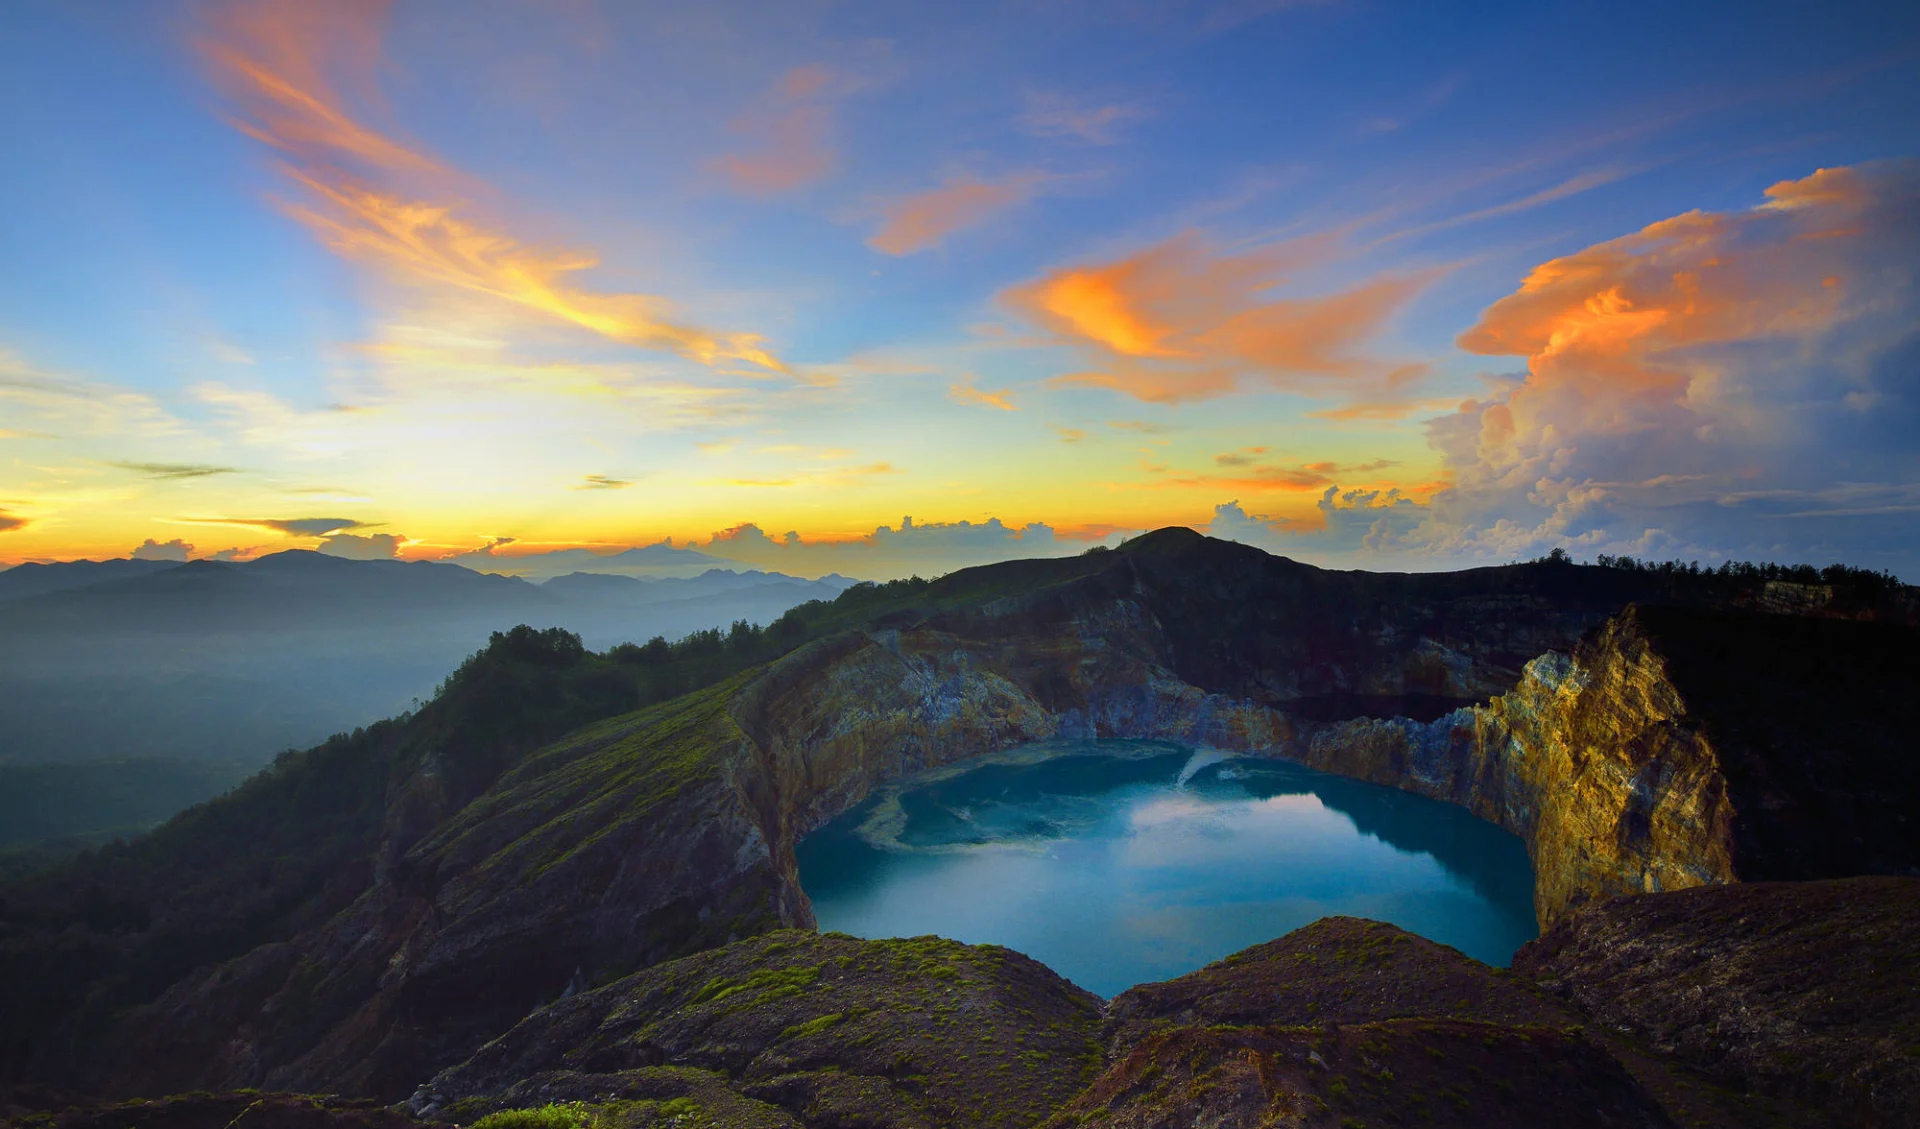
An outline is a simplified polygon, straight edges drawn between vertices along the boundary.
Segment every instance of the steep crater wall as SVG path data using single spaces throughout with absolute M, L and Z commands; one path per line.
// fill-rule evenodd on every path
M 1920 631 L 1905 626 L 1671 607 L 1634 607 L 1567 652 L 1548 652 L 1528 664 L 1518 686 L 1491 701 L 1432 721 L 1357 719 L 1320 728 L 1290 754 L 1311 765 L 1455 802 L 1525 837 L 1536 871 L 1536 912 L 1543 929 L 1582 904 L 1612 896 L 1737 882 L 1920 873 L 1920 823 L 1908 817 L 1920 795 L 1920 760 L 1910 751 L 1920 708 Z
M 1840 662 L 1871 635 L 1865 659 L 1806 693 L 1857 703 L 1846 757 L 1828 756 L 1824 732 L 1750 721 L 1737 688 L 1764 674 L 1772 687 L 1804 677 L 1798 669 L 1720 674 L 1712 656 L 1734 620 L 1704 619 L 1693 632 L 1649 632 L 1644 614 L 1581 645 L 1582 636 L 1648 592 L 1646 578 L 1549 564 L 1421 576 L 1329 572 L 1175 529 L 1139 539 L 1122 551 L 969 570 L 933 583 L 912 604 L 803 647 L 769 666 L 653 708 L 593 725 L 518 762 L 473 799 L 441 804 L 430 764 L 394 793 L 372 885 L 298 932 L 160 985 L 149 1002 L 38 1042 L 34 1074 L 98 1094 L 253 1086 L 400 1097 L 545 1002 L 729 940 L 813 922 L 792 856 L 795 840 L 893 778 L 1050 737 L 1147 737 L 1297 759 L 1322 769 L 1455 801 L 1528 839 L 1539 876 L 1543 922 L 1585 899 L 1617 892 L 1769 876 L 1855 873 L 1913 865 L 1912 833 L 1888 814 L 1915 797 L 1911 770 L 1886 761 L 1913 707 L 1880 687 L 1912 688 L 1912 628 L 1751 616 L 1761 633 L 1734 646 L 1758 654 L 1784 645 Z M 1765 636 L 1774 622 L 1805 623 L 1825 647 Z M 1822 719 L 1819 700 L 1760 694 Z M 1836 827 L 1872 839 L 1872 850 L 1833 843 Z

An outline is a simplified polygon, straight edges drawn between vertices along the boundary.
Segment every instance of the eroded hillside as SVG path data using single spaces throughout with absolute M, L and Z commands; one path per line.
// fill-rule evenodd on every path
M 813 923 L 791 852 L 797 837 L 897 777 L 1042 737 L 1154 737 L 1307 760 L 1318 767 L 1449 798 L 1529 836 L 1543 888 L 1542 916 L 1609 893 L 1747 876 L 1740 817 L 1766 842 L 1774 808 L 1745 806 L 1746 777 L 1723 769 L 1743 746 L 1639 620 L 1623 620 L 1576 650 L 1580 638 L 1637 599 L 1748 606 L 1769 599 L 1765 586 L 1679 587 L 1673 578 L 1547 563 L 1437 575 L 1337 574 L 1171 529 L 1110 552 L 969 570 L 930 584 L 860 589 L 777 622 L 752 648 L 689 675 L 584 656 L 521 663 L 552 674 L 454 688 L 415 719 L 323 748 L 139 842 L 8 892 L 0 977 L 40 995 L 10 1019 L 7 1075 L 107 1095 L 250 1086 L 402 1097 L 542 1004 L 738 938 Z M 246 893 L 229 853 L 249 849 L 209 829 L 274 820 L 298 875 L 264 871 L 265 901 Z M 1912 841 L 1896 828 L 1879 855 L 1803 851 L 1812 874 L 1895 864 Z M 1608 709 L 1661 739 L 1622 748 L 1581 738 Z M 665 676 L 700 688 L 635 712 L 618 712 Z M 1819 621 L 1818 630 L 1878 629 L 1898 649 L 1912 628 Z M 1614 684 L 1589 672 L 1616 670 L 1639 697 L 1567 689 Z M 1884 727 L 1851 730 L 1869 767 Z M 497 731 L 488 711 L 539 720 Z M 1745 618 L 1700 619 L 1704 639 Z M 1823 808 L 1801 840 L 1833 832 Z M 1882 776 L 1874 785 L 1911 789 L 1910 777 Z M 1852 774 L 1833 786 L 1867 795 Z M 1636 784 L 1649 764 L 1661 788 Z

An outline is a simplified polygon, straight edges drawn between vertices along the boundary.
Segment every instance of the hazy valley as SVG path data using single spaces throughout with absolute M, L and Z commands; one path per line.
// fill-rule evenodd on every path
M 144 827 L 236 783 L 279 753 L 413 709 L 493 633 L 527 621 L 576 631 L 595 649 L 773 620 L 798 603 L 835 597 L 850 581 L 818 582 L 746 570 L 716 568 L 714 559 L 686 552 L 691 561 L 647 559 L 665 577 L 570 571 L 536 582 L 444 564 L 349 560 L 292 550 L 243 563 L 124 560 L 19 566 L 0 573 L 0 785 L 0 850 L 54 837 L 98 836 Z M 598 558 L 578 553 L 566 563 L 591 567 Z M 609 557 L 602 568 L 633 568 L 633 561 Z M 124 795 L 102 781 L 114 776 Z
M 1920 842 L 1906 816 L 1920 788 L 1905 736 L 1915 724 L 1914 593 L 1867 573 L 1785 582 L 1765 575 L 1583 566 L 1557 561 L 1425 576 L 1331 572 L 1168 529 L 1111 552 L 966 570 L 937 581 L 860 586 L 719 639 L 591 652 L 569 633 L 515 628 L 465 663 L 420 710 L 305 751 L 143 838 L 84 856 L 6 889 L 0 971 L 16 1000 L 4 1038 L 8 1079 L 106 1097 L 244 1088 L 363 1095 L 438 1117 L 561 1100 L 667 1120 L 696 1108 L 728 1124 L 1023 1124 L 1057 1106 L 1068 1124 L 1093 1102 L 1127 1125 L 1214 1109 L 1412 1110 L 1410 1095 L 1337 1088 L 1316 1072 L 1201 1084 L 1250 1046 L 1276 1062 L 1345 1056 L 1382 1076 L 1484 1046 L 1532 1047 L 1540 1073 L 1508 1076 L 1527 1102 L 1592 1101 L 1593 1122 L 1747 1124 L 1770 1109 L 1794 1123 L 1898 1125 L 1920 1098 L 1920 1067 L 1897 1044 L 1920 1011 L 1877 973 L 1902 961 L 1915 877 L 1824 890 L 1833 878 L 1914 873 Z M 1099 1001 L 1022 956 L 943 943 L 748 938 L 816 923 L 795 854 L 799 839 L 891 782 L 1036 740 L 1131 737 L 1292 761 L 1459 804 L 1525 841 L 1541 937 L 1502 972 L 1393 931 L 1346 933 L 1295 969 L 1289 946 L 1196 972 L 1230 986 L 1280 960 L 1292 992 L 1335 993 L 1353 1036 L 1291 1032 L 1336 1013 L 1248 1001 L 1233 1021 L 1273 1032 L 1211 1043 L 1195 1005 L 1142 1013 Z M 1722 978 L 1693 1023 L 1725 1024 L 1725 1005 L 1782 1017 L 1713 1043 L 1664 1027 L 1635 980 L 1673 939 L 1631 906 L 1650 898 L 1706 932 L 1674 953 L 1671 975 Z M 977 1066 L 940 1049 L 952 1001 L 1009 1025 Z M 1798 946 L 1840 945 L 1820 1004 L 1777 979 Z M 1842 932 L 1786 907 L 1838 889 L 1867 926 Z M 1875 1008 L 1882 1017 L 1824 1035 L 1791 1016 L 1806 1008 Z M 1702 945 L 1738 958 L 1686 972 Z M 1434 1080 L 1468 1111 L 1487 1099 Z M 1736 921 L 1714 899 L 1746 889 Z M 1625 931 L 1596 950 L 1592 930 Z

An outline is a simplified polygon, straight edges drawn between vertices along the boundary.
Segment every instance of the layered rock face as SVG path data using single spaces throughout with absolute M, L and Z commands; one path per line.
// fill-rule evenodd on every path
M 1645 615 L 1576 650 L 1581 635 L 1666 582 L 1638 574 L 1543 564 L 1420 576 L 1331 572 L 1170 529 L 1110 552 L 965 570 L 737 679 L 581 731 L 515 764 L 469 801 L 448 803 L 430 760 L 393 791 L 369 881 L 265 945 L 156 983 L 145 1004 L 54 1031 L 34 1048 L 33 1074 L 101 1094 L 264 1085 L 399 1098 L 541 1004 L 669 959 L 779 927 L 813 924 L 792 856 L 796 838 L 896 777 L 1045 737 L 1151 737 L 1296 758 L 1320 768 L 1450 799 L 1527 837 L 1541 878 L 1543 921 L 1593 895 L 1765 876 L 1776 863 L 1831 874 L 1912 864 L 1912 836 L 1892 819 L 1913 778 L 1879 770 L 1888 724 L 1862 721 L 1847 761 L 1825 776 L 1816 733 L 1769 722 L 1767 744 L 1701 704 L 1711 677 L 1672 657 Z M 1838 662 L 1869 625 L 1821 621 Z M 1730 749 L 1779 747 L 1794 755 L 1738 757 Z M 1894 653 L 1913 631 L 1879 624 Z M 1838 826 L 1872 847 L 1832 845 Z M 1863 715 L 1900 706 L 1884 696 L 1863 703 Z M 57 939 L 31 960 L 58 960 Z M 1700 627 L 1704 655 L 1719 627 Z
M 1536 913 L 1544 927 L 1587 901 L 1615 895 L 1746 881 L 1907 872 L 1920 868 L 1920 822 L 1907 816 L 1920 796 L 1920 760 L 1909 754 L 1920 711 L 1920 631 L 1902 626 L 1668 607 L 1634 607 L 1567 653 L 1552 652 L 1531 661 L 1517 687 L 1487 703 L 1429 722 L 1363 719 L 1319 728 L 1294 755 L 1312 765 L 1456 802 L 1526 838 L 1536 867 Z

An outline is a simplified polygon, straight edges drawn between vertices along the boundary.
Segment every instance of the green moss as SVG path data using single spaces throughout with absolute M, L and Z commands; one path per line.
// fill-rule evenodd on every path
M 490 1114 L 473 1123 L 471 1129 L 585 1129 L 592 1124 L 583 1105 L 579 1103 L 549 1104 L 538 1108 L 505 1110 Z
M 780 1037 L 786 1039 L 805 1037 L 822 1032 L 842 1022 L 846 1017 L 846 1013 L 836 1012 L 820 1016 L 806 1022 L 788 1027 L 783 1030 Z
M 707 981 L 690 1002 L 694 1004 L 707 1003 L 719 1003 L 749 991 L 760 991 L 750 1003 L 755 1006 L 796 995 L 817 980 L 821 969 L 817 966 L 802 966 L 782 969 L 760 969 L 738 980 L 719 977 Z

